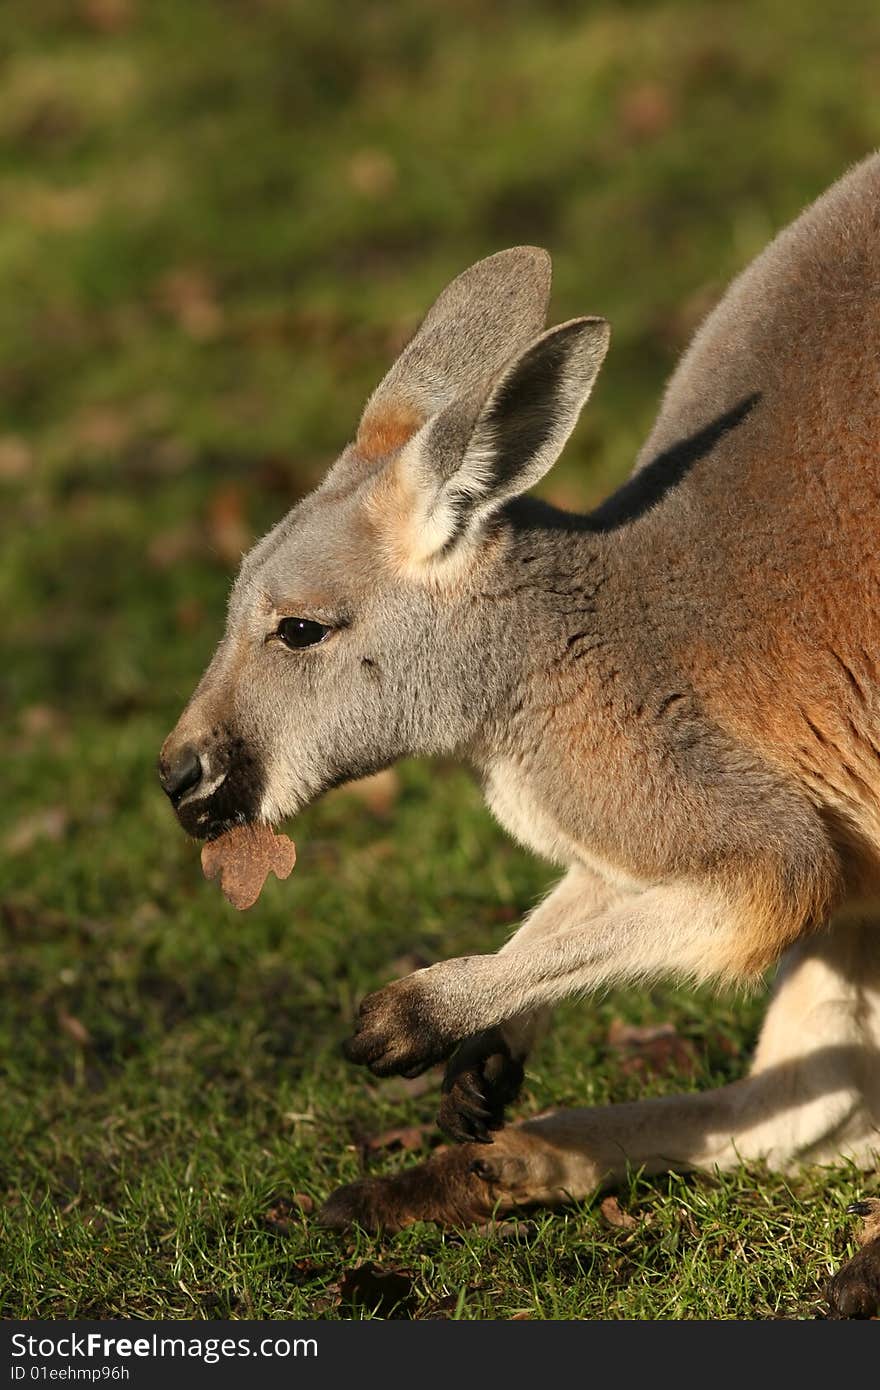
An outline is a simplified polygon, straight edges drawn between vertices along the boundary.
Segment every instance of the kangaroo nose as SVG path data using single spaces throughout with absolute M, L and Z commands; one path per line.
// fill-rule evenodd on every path
M 162 786 L 174 806 L 178 805 L 185 793 L 195 787 L 201 781 L 203 769 L 198 755 L 191 746 L 185 745 L 171 762 L 161 761 L 159 767 L 159 778 Z

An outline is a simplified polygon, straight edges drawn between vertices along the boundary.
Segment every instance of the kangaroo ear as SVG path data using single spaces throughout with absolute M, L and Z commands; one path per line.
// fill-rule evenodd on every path
M 557 459 L 573 429 L 592 388 L 608 348 L 611 330 L 604 319 L 592 317 L 572 320 L 544 333 L 504 369 L 486 391 L 457 400 L 432 420 L 405 450 L 400 460 L 415 498 L 415 515 L 410 535 L 412 558 L 424 559 L 448 550 L 503 503 L 536 484 Z
M 549 255 L 540 248 L 524 246 L 508 249 L 474 264 L 450 283 L 435 302 L 416 333 L 369 400 L 360 424 L 354 450 L 362 459 L 375 460 L 401 447 L 424 423 L 455 400 L 494 378 L 513 354 L 531 341 L 544 325 L 550 296 L 551 264 Z

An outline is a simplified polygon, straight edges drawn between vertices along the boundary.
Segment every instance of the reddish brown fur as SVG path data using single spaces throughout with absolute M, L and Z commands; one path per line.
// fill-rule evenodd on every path
M 383 401 L 364 413 L 355 443 L 357 454 L 366 461 L 372 462 L 398 451 L 416 432 L 424 421 L 423 416 L 411 406 L 403 402 Z
M 880 1315 L 880 1199 L 873 1198 L 856 1204 L 848 1210 L 864 1215 L 863 1226 L 856 1237 L 859 1249 L 855 1256 L 845 1264 L 829 1283 L 827 1297 L 834 1317 L 875 1318 Z
M 486 1220 L 496 1208 L 511 1205 L 472 1169 L 480 1154 L 480 1145 L 463 1145 L 457 1148 L 440 1151 L 422 1165 L 404 1171 L 389 1179 L 380 1177 L 365 1178 L 337 1189 L 318 1215 L 322 1225 L 343 1230 L 355 1224 L 390 1234 L 421 1220 L 434 1221 L 447 1226 L 459 1227 Z

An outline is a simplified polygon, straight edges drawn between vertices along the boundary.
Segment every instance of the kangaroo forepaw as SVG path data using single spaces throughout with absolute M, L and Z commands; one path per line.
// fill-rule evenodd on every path
M 367 1066 L 377 1076 L 402 1075 L 411 1077 L 446 1059 L 454 1049 L 457 1039 L 444 1026 L 441 1015 L 423 982 L 429 971 L 424 969 L 365 997 L 359 1009 L 354 1033 L 342 1046 L 349 1061 Z
M 438 1121 L 442 1130 L 456 1142 L 492 1143 L 492 1133 L 504 1127 L 506 1107 L 515 1099 L 522 1085 L 524 1070 L 522 1061 L 512 1056 L 510 1049 L 499 1029 L 491 1029 L 474 1035 L 463 1042 L 448 1063 L 444 1079 Z

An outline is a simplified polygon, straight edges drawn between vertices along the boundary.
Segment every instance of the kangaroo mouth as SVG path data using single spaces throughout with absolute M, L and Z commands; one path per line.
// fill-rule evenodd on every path
M 197 787 L 175 807 L 180 825 L 195 839 L 211 841 L 236 826 L 254 823 L 261 819 L 260 812 L 264 797 L 265 781 L 261 760 L 239 744 L 233 757 L 222 757 L 221 769 L 205 787 Z
M 251 825 L 258 822 L 258 804 L 246 807 L 239 801 L 229 805 L 216 803 L 212 796 L 205 801 L 196 801 L 180 807 L 177 812 L 178 819 L 182 827 L 192 838 L 207 842 L 213 841 L 237 826 Z

